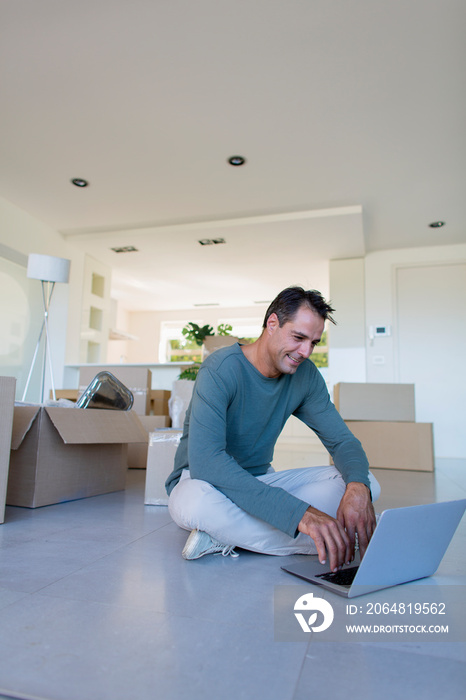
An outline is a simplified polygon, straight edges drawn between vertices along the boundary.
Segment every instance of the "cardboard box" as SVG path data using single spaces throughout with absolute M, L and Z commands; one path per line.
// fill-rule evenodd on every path
M 145 431 L 146 435 L 146 439 L 144 441 L 136 443 L 132 443 L 128 445 L 128 468 L 139 468 L 146 469 L 149 438 L 149 433 L 158 429 L 169 428 L 171 423 L 171 420 L 169 416 L 149 415 L 151 416 L 137 416 L 138 420 Z
M 80 368 L 79 381 L 79 397 L 83 393 L 97 374 L 102 371 L 109 371 L 126 386 L 132 392 L 134 399 L 132 410 L 141 415 L 148 415 L 150 412 L 150 396 L 152 380 L 152 374 L 149 369 L 141 367 L 129 367 L 122 365 L 108 366 L 84 366 Z
M 434 471 L 433 428 L 432 423 L 359 421 L 344 421 L 353 434 L 360 440 L 368 458 L 371 468 L 398 469 L 420 471 Z
M 334 388 L 334 402 L 335 406 L 344 420 L 415 422 L 415 407 L 414 384 L 364 383 L 337 383 Z
M 179 444 L 182 434 L 181 430 L 172 429 L 168 430 L 159 430 L 150 433 L 148 450 L 145 493 L 144 503 L 147 505 L 168 505 L 168 496 L 165 487 L 165 481 L 173 470 L 175 454 Z
M 230 336 L 226 336 L 215 335 L 211 336 L 207 336 L 204 340 L 202 348 L 202 358 L 204 359 L 210 354 L 222 348 L 227 347 L 233 345 L 239 341 L 239 337 Z
M 151 390 L 150 395 L 150 414 L 157 416 L 169 416 L 169 400 L 171 395 L 171 391 L 167 390 Z M 162 425 L 157 427 L 163 427 Z
M 55 389 L 55 395 L 57 400 L 62 399 L 70 400 L 71 401 L 76 402 L 78 398 L 79 393 L 77 389 Z M 54 399 L 53 398 L 52 390 L 50 390 L 49 397 L 50 399 Z
M 13 418 L 15 395 L 16 379 L 12 377 L 0 377 L 0 523 L 4 522 L 7 486 L 8 478 Z
M 127 443 L 144 440 L 144 431 L 133 412 L 101 410 L 31 406 L 15 406 L 6 504 L 33 508 L 125 489 L 127 462 Z

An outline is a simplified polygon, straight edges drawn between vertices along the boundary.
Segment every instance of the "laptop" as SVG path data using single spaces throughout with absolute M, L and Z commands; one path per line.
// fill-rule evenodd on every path
M 466 499 L 385 510 L 380 516 L 377 526 L 361 561 L 358 554 L 354 561 L 335 573 L 331 572 L 315 558 L 281 567 L 286 572 L 345 597 L 351 598 L 385 588 L 431 576 L 437 569 L 466 509 Z

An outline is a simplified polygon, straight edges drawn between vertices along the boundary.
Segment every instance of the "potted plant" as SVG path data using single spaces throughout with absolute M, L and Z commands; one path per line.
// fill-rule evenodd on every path
M 196 343 L 197 345 L 202 346 L 207 336 L 214 336 L 213 327 L 207 324 L 202 327 L 195 323 L 189 322 L 182 330 L 182 334 L 189 340 Z
M 215 335 L 213 327 L 207 324 L 201 327 L 197 324 L 193 322 L 189 322 L 182 330 L 182 334 L 185 336 L 187 340 L 191 341 L 202 347 L 202 356 L 203 358 L 217 349 L 232 344 L 238 340 L 236 337 L 231 336 L 232 326 L 226 323 L 218 325 Z M 196 363 L 184 369 L 180 374 L 179 380 L 188 380 L 195 381 L 200 365 Z
M 238 341 L 238 338 L 231 336 L 232 326 L 228 324 L 220 324 L 217 328 L 216 334 L 205 338 L 202 353 L 203 360 L 208 355 L 219 349 L 233 344 Z
M 200 367 L 200 363 L 194 363 L 193 365 L 186 367 L 181 371 L 179 376 L 179 380 L 195 381 L 198 372 Z

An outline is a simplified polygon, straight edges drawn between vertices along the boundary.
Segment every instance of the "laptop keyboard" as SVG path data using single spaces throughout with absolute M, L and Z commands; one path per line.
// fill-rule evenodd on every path
M 316 577 L 321 578 L 332 583 L 345 586 L 350 586 L 353 581 L 357 571 L 358 567 L 357 566 L 334 572 L 330 572 L 322 574 L 317 574 Z

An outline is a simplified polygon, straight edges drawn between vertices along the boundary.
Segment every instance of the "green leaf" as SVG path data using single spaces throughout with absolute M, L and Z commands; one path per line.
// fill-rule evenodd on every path
M 231 335 L 232 327 L 230 324 L 219 324 L 217 328 L 217 334 L 221 336 L 226 336 Z

